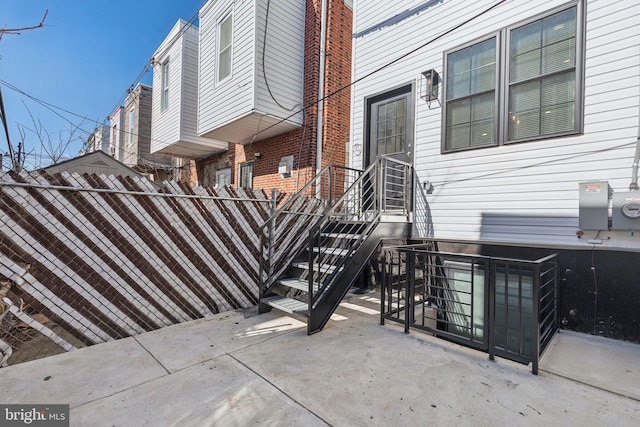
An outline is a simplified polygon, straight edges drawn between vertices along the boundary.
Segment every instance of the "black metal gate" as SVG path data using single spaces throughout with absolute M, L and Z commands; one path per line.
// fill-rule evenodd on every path
M 407 333 L 413 328 L 429 332 L 451 341 L 489 353 L 492 361 L 496 355 L 525 364 L 532 363 L 532 372 L 537 375 L 539 358 L 557 328 L 557 254 L 536 260 L 513 259 L 440 252 L 431 243 L 427 245 L 395 247 L 386 250 L 382 298 L 381 323 L 390 320 L 403 323 Z

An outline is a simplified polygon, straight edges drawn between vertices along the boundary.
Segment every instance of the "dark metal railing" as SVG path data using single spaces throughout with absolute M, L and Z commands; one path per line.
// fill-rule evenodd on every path
M 259 266 L 259 283 L 260 295 L 285 271 L 296 255 L 304 246 L 307 240 L 307 231 L 324 218 L 325 211 L 335 204 L 336 200 L 340 199 L 350 184 L 357 180 L 362 171 L 341 166 L 330 165 L 325 167 L 299 191 L 286 200 L 277 210 L 273 206 L 273 213 L 261 227 L 260 240 L 262 249 Z
M 497 355 L 526 364 L 531 363 L 534 375 L 538 373 L 538 361 L 557 328 L 557 254 L 536 260 L 512 259 L 442 252 L 437 250 L 433 241 L 425 245 L 392 248 L 386 249 L 381 309 L 381 324 L 388 320 L 403 323 L 407 334 L 411 328 L 424 330 L 457 343 L 488 352 L 491 360 Z

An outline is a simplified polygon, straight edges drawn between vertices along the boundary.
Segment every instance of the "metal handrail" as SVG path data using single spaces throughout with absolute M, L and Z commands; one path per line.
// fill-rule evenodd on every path
M 346 183 L 350 175 L 357 176 L 363 172 L 359 170 L 337 165 L 327 165 L 311 180 L 304 185 L 302 189 L 286 200 L 261 226 L 260 245 L 262 249 L 259 266 L 259 286 L 260 296 L 273 282 L 277 276 L 288 264 L 303 245 L 306 239 L 296 239 L 296 235 L 304 235 L 305 231 L 323 219 L 327 208 L 332 206 L 338 193 L 337 185 Z M 287 215 L 293 215 L 299 219 L 290 221 L 293 228 L 290 238 L 286 243 L 286 252 L 274 260 L 274 248 L 276 244 L 276 223 Z M 322 193 L 326 190 L 327 198 L 322 198 Z M 342 179 L 337 178 L 341 170 L 343 175 Z M 300 206 L 306 206 L 308 210 L 300 210 Z M 300 220 L 301 217 L 307 217 L 306 220 Z M 273 268 L 278 264 L 281 268 Z
M 392 166 L 401 171 L 401 190 L 395 192 L 402 195 L 402 214 L 408 214 L 409 210 L 408 178 L 412 180 L 411 167 L 409 163 L 386 156 L 381 156 L 363 171 L 351 168 L 331 165 L 327 166 L 269 217 L 261 227 L 261 246 L 262 250 L 259 273 L 260 297 L 268 289 L 287 268 L 306 243 L 311 256 L 315 248 L 322 247 L 322 231 L 327 224 L 337 218 L 343 218 L 353 221 L 358 219 L 342 233 L 361 236 L 355 240 L 333 250 L 342 250 L 340 259 L 333 269 L 324 271 L 320 267 L 330 254 L 318 253 L 315 263 L 309 256 L 309 311 L 314 305 L 338 278 L 341 271 L 367 235 L 379 220 L 382 212 L 387 203 L 385 190 L 396 183 L 388 183 L 386 173 Z M 287 215 L 295 215 L 296 219 L 291 219 L 284 225 L 295 224 L 295 232 L 288 230 L 286 243 L 276 229 L 276 224 Z M 311 210 L 302 210 L 299 208 L 311 200 L 309 194 L 313 195 Z M 275 246 L 286 246 L 280 253 L 275 254 Z M 342 183 L 345 191 L 337 191 Z M 306 221 L 301 220 L 302 216 L 307 217 Z M 397 175 L 393 175 L 394 179 L 399 179 Z M 296 236 L 307 236 L 302 239 Z
M 321 246 L 321 243 L 315 245 L 316 240 L 322 241 L 318 237 L 323 228 L 336 217 L 345 213 L 337 210 L 345 206 L 352 210 L 346 213 L 346 217 L 353 219 L 362 219 L 362 223 L 355 223 L 340 233 L 344 235 L 355 235 L 359 236 L 356 241 L 344 240 L 352 243 L 343 245 L 338 248 L 348 251 L 341 254 L 341 258 L 332 271 L 320 272 L 320 267 L 323 263 L 323 256 L 319 253 L 317 258 L 318 274 L 314 275 L 313 267 L 310 256 L 309 290 L 308 288 L 310 310 L 338 278 L 340 271 L 344 268 L 366 237 L 379 221 L 386 204 L 385 195 L 387 186 L 384 177 L 390 163 L 400 165 L 403 169 L 404 176 L 410 176 L 411 164 L 386 156 L 381 156 L 367 168 L 341 198 L 336 201 L 324 216 L 309 233 L 309 252 L 313 250 L 314 246 Z M 408 214 L 410 208 L 407 188 L 403 186 L 402 210 L 403 214 Z

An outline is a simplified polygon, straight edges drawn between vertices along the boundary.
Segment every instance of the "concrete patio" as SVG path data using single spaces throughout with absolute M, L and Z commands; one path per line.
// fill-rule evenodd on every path
M 259 316 L 255 309 L 220 314 L 213 317 L 169 327 L 135 337 L 81 349 L 74 352 L 0 369 L 0 403 L 69 403 L 71 408 L 70 420 L 72 426 L 166 426 L 327 425 L 346 426 L 497 425 L 599 425 L 634 426 L 640 424 L 640 346 L 566 331 L 557 334 L 541 361 L 539 376 L 532 375 L 529 367 L 501 359 L 491 363 L 484 354 L 421 333 L 404 334 L 400 325 L 379 325 L 379 300 L 376 293 L 348 296 L 323 332 L 307 337 L 304 323 L 276 311 Z

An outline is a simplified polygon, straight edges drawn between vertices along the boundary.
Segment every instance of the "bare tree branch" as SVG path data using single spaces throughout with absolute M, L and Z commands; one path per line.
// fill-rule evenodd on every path
M 57 141 L 55 141 L 42 123 L 40 119 L 35 119 L 30 110 L 23 101 L 24 106 L 27 110 L 33 125 L 33 132 L 39 140 L 41 148 L 45 151 L 46 156 L 51 162 L 51 164 L 58 164 L 67 152 L 69 147 L 74 140 L 81 138 L 76 134 L 80 131 L 84 121 L 78 124 L 73 124 L 64 131 L 60 131 L 58 134 Z M 25 132 L 22 130 L 21 135 Z
M 3 35 L 5 34 L 20 35 L 22 30 L 23 31 L 31 30 L 41 28 L 45 25 L 44 24 L 45 20 L 48 14 L 48 8 L 45 12 L 43 17 L 41 21 L 38 25 L 34 26 L 17 28 L 11 28 L 7 29 L 5 24 L 1 30 L 0 28 L 0 39 L 1 41 Z

